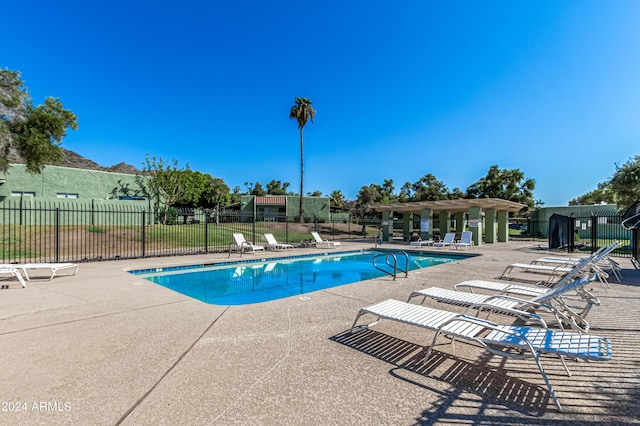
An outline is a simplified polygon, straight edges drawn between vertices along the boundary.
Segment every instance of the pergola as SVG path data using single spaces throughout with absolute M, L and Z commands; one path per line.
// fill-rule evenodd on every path
M 420 232 L 422 240 L 428 240 L 432 238 L 433 230 L 433 214 L 437 212 L 439 219 L 439 227 L 443 233 L 449 231 L 451 215 L 454 215 L 456 220 L 456 231 L 461 232 L 468 228 L 473 234 L 474 243 L 478 245 L 482 243 L 482 236 L 484 232 L 484 242 L 489 243 L 508 241 L 508 212 L 519 212 L 525 205 L 516 202 L 494 198 L 478 198 L 474 199 L 443 200 L 369 205 L 370 208 L 383 214 L 383 239 L 388 242 L 393 234 L 391 217 L 393 213 L 403 213 L 403 236 L 408 240 L 413 232 L 413 225 L 412 214 L 420 216 L 421 222 Z M 484 217 L 484 231 L 483 228 L 483 215 Z M 468 214 L 468 218 L 464 217 Z

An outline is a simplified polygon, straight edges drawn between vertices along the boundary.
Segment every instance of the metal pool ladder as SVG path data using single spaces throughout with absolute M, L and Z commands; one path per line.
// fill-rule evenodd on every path
M 405 278 L 408 276 L 409 264 L 409 255 L 403 251 L 398 253 L 399 255 L 403 255 L 406 261 L 404 270 L 398 266 L 398 260 L 395 254 L 391 253 L 381 253 L 374 256 L 372 260 L 373 266 L 377 269 L 386 274 L 392 276 L 395 281 L 398 271 L 405 274 Z M 392 268 L 393 272 L 390 272 L 389 270 L 379 266 L 376 262 L 377 259 L 382 257 L 386 258 L 385 259 L 386 266 Z

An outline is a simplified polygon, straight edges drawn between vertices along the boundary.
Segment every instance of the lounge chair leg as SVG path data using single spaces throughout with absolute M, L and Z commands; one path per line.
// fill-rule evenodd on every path
M 425 355 L 422 360 L 427 360 L 430 356 L 437 339 L 441 333 L 440 329 L 436 331 L 431 343 L 427 350 Z M 451 340 L 450 344 L 452 345 L 453 351 L 452 351 L 455 355 L 455 337 L 451 336 L 445 336 L 450 338 Z
M 554 390 L 545 372 L 541 363 L 539 353 L 535 352 L 534 354 L 535 360 L 546 384 L 549 391 L 559 412 L 563 412 L 563 409 L 559 402 Z M 562 361 L 564 365 L 564 360 L 562 360 Z
M 361 309 L 356 316 L 356 317 L 353 323 L 351 328 L 350 329 L 350 333 L 354 333 L 353 332 L 357 323 L 359 319 L 363 313 L 363 312 Z
M 363 310 L 360 310 L 357 315 L 350 329 L 349 333 L 352 335 L 356 327 L 356 325 L 361 316 L 367 312 Z M 361 327 L 368 328 L 377 324 L 380 319 L 378 316 L 377 320 L 369 324 L 365 325 Z
M 563 365 L 564 368 L 567 373 L 567 376 L 570 377 L 571 377 L 572 374 L 568 367 L 564 358 L 564 356 L 559 356 L 560 360 Z

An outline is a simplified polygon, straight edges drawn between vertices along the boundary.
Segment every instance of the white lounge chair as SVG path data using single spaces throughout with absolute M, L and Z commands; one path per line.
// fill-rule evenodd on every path
M 293 245 L 290 244 L 278 243 L 273 234 L 269 233 L 265 233 L 264 236 L 267 242 L 267 248 L 276 250 L 281 249 L 294 249 Z
M 409 245 L 415 247 L 429 246 L 433 246 L 434 242 L 432 239 L 426 240 L 419 239 L 415 241 L 410 241 Z
M 6 275 L 7 274 L 18 279 L 18 280 L 24 289 L 26 285 L 26 284 L 18 268 L 12 266 L 4 265 L 0 268 L 0 274 Z
M 616 278 L 618 282 L 621 282 L 621 274 L 622 270 L 618 262 L 617 262 L 608 255 L 621 244 L 617 241 L 607 246 L 602 247 L 590 255 L 591 263 L 594 268 L 600 272 L 612 273 Z M 573 266 L 585 258 L 564 257 L 556 256 L 546 256 L 537 259 L 531 262 L 532 264 L 547 265 L 563 265 L 569 267 Z
M 599 361 L 610 360 L 612 356 L 611 342 L 607 339 L 596 336 L 550 329 L 515 325 L 503 325 L 470 316 L 390 299 L 374 305 L 360 309 L 351 328 L 351 333 L 355 332 L 357 322 L 362 315 L 370 314 L 382 319 L 387 319 L 436 331 L 432 341 L 425 354 L 425 360 L 429 357 L 439 335 L 443 334 L 452 338 L 452 342 L 456 338 L 474 342 L 494 354 L 514 359 L 530 358 L 534 359 L 558 410 L 563 411 L 561 406 L 540 360 L 542 354 L 558 356 L 568 375 L 570 373 L 563 357 Z M 522 352 L 516 353 L 510 352 L 511 348 Z M 361 327 L 369 327 L 377 322 Z
M 235 242 L 235 248 L 241 252 L 248 251 L 255 253 L 256 250 L 261 251 L 265 250 L 264 246 L 259 245 L 255 245 L 251 242 L 246 241 L 242 233 L 233 233 L 233 237 Z
M 15 267 L 22 271 L 25 278 L 29 281 L 33 278 L 33 270 L 48 270 L 49 272 L 48 280 L 51 281 L 56 276 L 66 275 L 71 276 L 76 274 L 79 268 L 79 265 L 74 263 L 28 263 L 24 264 L 16 264 Z M 67 273 L 59 273 L 65 271 Z M 31 276 L 29 272 L 29 271 L 31 271 Z
M 573 272 L 597 272 L 599 280 L 605 289 L 609 288 L 607 279 L 609 275 L 601 265 L 599 264 L 604 258 L 618 244 L 616 241 L 615 246 L 612 243 L 611 249 L 595 253 L 589 257 L 583 258 L 574 263 L 568 264 L 563 263 L 554 265 L 547 265 L 532 263 L 528 264 L 522 263 L 516 263 L 508 265 L 503 272 L 500 278 L 507 278 L 514 268 L 518 268 L 523 272 L 530 272 L 546 274 L 547 278 L 546 282 L 551 283 L 553 278 L 557 278 Z
M 547 277 L 545 281 L 549 284 L 552 280 L 570 272 L 574 269 L 565 265 L 556 266 L 518 263 L 514 263 L 507 266 L 499 278 L 507 278 L 515 268 L 520 269 L 521 272 L 530 273 L 538 273 L 543 274 Z
M 469 306 L 473 305 L 477 308 L 486 310 L 490 313 L 494 311 L 519 316 L 519 312 L 525 310 L 548 310 L 554 317 L 560 328 L 564 330 L 564 324 L 569 324 L 572 328 L 581 332 L 588 332 L 590 327 L 585 318 L 593 305 L 600 306 L 600 300 L 583 287 L 597 278 L 593 275 L 586 275 L 568 282 L 562 286 L 556 287 L 552 290 L 529 299 L 522 299 L 503 294 L 497 295 L 477 294 L 434 287 L 414 291 L 409 295 L 408 302 L 415 297 L 423 297 L 422 302 L 429 298 L 439 302 L 461 306 Z M 581 310 L 567 304 L 562 296 L 574 290 L 579 294 L 585 303 Z
M 453 245 L 456 249 L 459 248 L 468 248 L 473 249 L 474 242 L 473 241 L 472 236 L 472 232 L 470 231 L 465 231 L 461 233 L 461 237 L 460 241 L 455 242 Z
M 437 247 L 442 248 L 453 245 L 455 241 L 454 242 L 455 237 L 455 233 L 446 233 L 442 241 L 434 242 L 433 247 Z
M 502 294 L 516 294 L 526 296 L 537 296 L 545 294 L 550 291 L 552 287 L 565 285 L 581 273 L 585 273 L 589 272 L 587 266 L 592 258 L 583 258 L 574 267 L 570 272 L 566 274 L 551 287 L 547 286 L 528 286 L 520 284 L 513 284 L 504 282 L 500 282 L 479 280 L 470 280 L 459 283 L 454 286 L 455 289 L 465 288 L 473 293 L 475 289 L 480 289 L 498 292 Z
M 311 234 L 315 241 L 317 249 L 318 248 L 326 247 L 327 248 L 336 248 L 341 247 L 341 243 L 339 242 L 326 240 L 321 237 L 318 233 L 319 232 L 311 232 Z

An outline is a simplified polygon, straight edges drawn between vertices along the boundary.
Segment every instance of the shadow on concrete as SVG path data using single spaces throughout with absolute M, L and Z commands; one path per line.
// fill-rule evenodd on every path
M 486 408 L 486 404 L 498 404 L 532 417 L 539 417 L 544 414 L 549 404 L 550 396 L 546 388 L 511 377 L 506 369 L 487 366 L 493 355 L 486 352 L 474 363 L 434 349 L 429 359 L 424 359 L 424 347 L 363 327 L 353 333 L 347 331 L 331 337 L 331 340 L 379 359 L 395 366 L 389 371 L 392 376 L 441 395 L 439 401 L 423 411 L 417 421 L 424 424 L 432 424 L 441 418 L 455 402 L 465 398 L 463 393 L 468 392 L 479 396 L 483 402 L 482 407 Z M 429 385 L 429 379 L 449 383 L 454 388 L 445 392 Z M 470 417 L 482 416 L 480 411 Z

